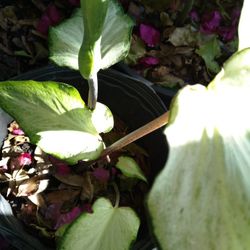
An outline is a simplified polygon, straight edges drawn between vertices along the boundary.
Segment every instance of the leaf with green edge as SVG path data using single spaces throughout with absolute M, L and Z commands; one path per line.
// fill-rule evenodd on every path
M 99 157 L 104 147 L 103 142 L 98 132 L 108 131 L 112 128 L 113 118 L 109 109 L 104 105 L 99 103 L 94 113 L 88 109 L 77 90 L 73 87 L 66 84 L 54 82 L 15 81 L 0 82 L 0 106 L 17 121 L 25 132 L 30 138 L 31 142 L 38 145 L 42 150 L 68 162 L 70 164 L 74 164 L 81 160 L 93 160 Z M 98 120 L 96 117 L 98 114 Z
M 139 227 L 140 222 L 138 217 L 132 209 L 128 207 L 113 207 L 109 200 L 100 197 L 93 205 L 93 214 L 84 213 L 77 218 L 66 230 L 59 244 L 59 249 L 62 250 L 71 250 L 69 249 L 80 250 L 84 249 L 93 250 L 120 250 L 129 249 L 133 241 L 135 241 Z
M 148 208 L 151 218 L 153 231 L 162 249 L 175 250 L 195 250 L 199 249 L 206 250 L 231 250 L 248 249 L 250 244 L 249 232 L 250 228 L 250 212 L 249 208 L 250 204 L 250 119 L 249 115 L 250 97 L 250 48 L 235 54 L 226 62 L 223 68 L 207 88 L 201 85 L 189 86 L 181 90 L 172 104 L 169 123 L 165 131 L 170 149 L 166 165 L 155 181 L 147 201 Z
M 101 58 L 100 61 L 96 65 L 95 71 L 107 68 L 120 61 L 127 55 L 130 47 L 130 40 L 133 24 L 134 24 L 132 20 L 129 16 L 125 15 L 121 7 L 117 2 L 110 0 L 108 3 L 107 13 L 101 34 L 98 35 L 101 37 L 100 51 L 96 50 L 97 55 L 91 55 L 95 58 Z M 83 39 L 84 29 L 81 10 L 77 9 L 74 13 L 71 18 L 67 20 L 55 27 L 52 27 L 49 32 L 49 41 L 50 59 L 60 66 L 66 66 L 77 70 L 79 69 L 78 62 L 78 55 Z M 88 77 L 90 73 L 89 73 L 84 76 Z M 100 15 L 97 13 L 92 16 Z M 88 43 L 86 39 L 84 43 Z M 87 67 L 86 70 L 90 71 Z M 84 67 L 88 64 L 82 66 Z
M 144 174 L 141 169 L 137 163 L 133 158 L 126 156 L 120 156 L 118 159 L 118 161 L 115 166 L 117 168 L 121 171 L 124 176 L 132 178 L 136 178 L 144 181 L 147 182 L 147 180 Z
M 212 36 L 207 40 L 202 42 L 198 50 L 197 48 L 196 53 L 202 57 L 205 62 L 206 66 L 209 71 L 213 73 L 217 73 L 220 71 L 220 67 L 217 61 L 215 60 L 221 55 L 221 51 L 219 41 L 217 37 L 218 36 Z

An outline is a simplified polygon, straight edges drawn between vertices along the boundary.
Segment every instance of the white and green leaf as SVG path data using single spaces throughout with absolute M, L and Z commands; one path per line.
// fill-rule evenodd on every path
M 96 1 L 82 1 L 82 5 L 83 13 L 80 9 L 76 10 L 72 17 L 56 27 L 51 28 L 49 33 L 50 51 L 50 59 L 60 66 L 66 66 L 78 70 L 78 54 L 82 44 L 82 48 L 80 54 L 80 61 L 82 72 L 85 78 L 89 78 L 92 74 L 97 73 L 100 69 L 104 69 L 109 67 L 123 59 L 128 53 L 130 46 L 130 40 L 133 23 L 132 19 L 124 13 L 120 5 L 113 0 L 105 1 L 99 6 L 101 9 L 101 14 L 97 11 L 99 8 L 94 9 L 99 1 L 95 0 Z M 103 21 L 104 12 L 106 10 L 105 18 Z M 88 11 L 90 7 L 92 11 Z
M 93 214 L 84 213 L 77 218 L 72 224 L 68 226 L 59 243 L 59 250 L 70 250 L 72 249 L 77 250 L 87 249 L 90 250 L 120 250 L 129 249 L 131 245 L 136 238 L 140 223 L 139 219 L 133 210 L 128 207 L 113 207 L 109 200 L 100 197 L 93 205 Z
M 165 132 L 169 145 L 169 156 L 165 167 L 157 178 L 149 195 L 147 203 L 152 221 L 153 231 L 162 249 L 171 250 L 195 250 L 199 249 L 208 250 L 231 250 L 248 249 L 250 245 L 249 233 L 250 229 L 250 181 L 250 118 L 249 114 L 250 100 L 250 49 L 246 49 L 233 55 L 220 72 L 207 88 L 201 85 L 189 86 L 180 91 L 172 105 L 170 113 L 170 122 Z
M 132 158 L 127 156 L 120 156 L 118 159 L 118 161 L 115 166 L 117 168 L 121 171 L 124 176 L 132 178 L 136 178 L 144 181 L 147 182 L 147 180 L 145 176 L 137 162 Z
M 71 164 L 75 164 L 79 160 L 92 160 L 98 158 L 103 149 L 104 145 L 99 133 L 107 131 L 111 129 L 113 124 L 113 118 L 109 109 L 102 104 L 98 104 L 94 113 L 87 108 L 78 91 L 73 87 L 66 84 L 54 82 L 15 81 L 0 82 L 0 106 L 17 121 L 25 132 L 30 138 L 31 142 L 41 147 L 44 151 L 64 160 Z M 98 119 L 96 118 L 96 114 L 99 114 Z

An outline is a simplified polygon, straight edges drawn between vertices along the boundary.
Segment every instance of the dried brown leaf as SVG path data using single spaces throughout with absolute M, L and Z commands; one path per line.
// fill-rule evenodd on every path
M 44 198 L 47 204 L 62 203 L 69 200 L 73 200 L 77 198 L 76 197 L 80 195 L 81 190 L 79 189 L 76 190 L 72 189 L 66 189 L 62 190 L 58 190 L 51 192 L 47 193 Z

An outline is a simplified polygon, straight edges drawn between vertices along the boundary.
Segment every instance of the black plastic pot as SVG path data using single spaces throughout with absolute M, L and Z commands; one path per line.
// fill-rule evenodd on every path
M 99 84 L 99 90 L 98 101 L 106 104 L 111 109 L 112 113 L 116 115 L 126 123 L 130 131 L 134 130 L 166 112 L 166 107 L 162 101 L 152 88 L 139 80 L 117 71 L 109 69 L 101 72 L 98 74 Z M 59 68 L 52 65 L 45 68 L 26 73 L 16 77 L 12 80 L 31 80 L 44 81 L 51 80 L 68 83 L 76 87 L 81 94 L 84 100 L 87 100 L 88 83 L 83 79 L 78 72 L 65 68 Z M 164 165 L 166 161 L 168 152 L 166 140 L 162 132 L 162 128 L 138 140 L 138 144 L 146 150 L 149 155 L 149 159 L 151 167 L 150 185 L 154 178 Z M 134 249 L 148 250 L 153 248 L 153 244 L 147 230 L 146 222 L 144 222 L 139 233 L 139 241 L 135 244 Z
M 156 93 L 161 99 L 166 107 L 169 107 L 171 102 L 171 101 L 176 94 L 178 90 L 164 87 L 161 86 L 153 83 L 149 81 L 141 76 L 134 70 L 129 67 L 125 64 L 121 62 L 115 65 L 114 68 L 115 69 L 120 72 L 125 74 L 130 77 L 133 77 L 131 78 L 136 79 L 142 83 L 148 86 L 156 92 Z

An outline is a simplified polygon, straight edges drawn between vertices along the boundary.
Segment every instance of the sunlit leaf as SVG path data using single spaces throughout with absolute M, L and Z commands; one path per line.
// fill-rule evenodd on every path
M 86 78 L 94 72 L 96 72 L 100 69 L 107 68 L 123 59 L 127 55 L 130 45 L 130 36 L 133 25 L 131 18 L 125 15 L 121 7 L 117 2 L 110 0 L 105 2 L 104 6 L 108 2 L 108 6 L 106 16 L 103 24 L 96 24 L 96 22 L 90 25 L 98 25 L 103 28 L 100 30 L 88 30 L 87 33 L 92 34 L 100 38 L 100 44 L 97 43 L 93 54 L 88 54 L 92 51 L 88 48 L 95 40 L 92 35 L 85 38 L 81 53 L 81 56 L 86 55 L 81 60 L 82 69 L 87 72 L 83 72 Z M 83 34 L 86 34 L 83 25 L 82 13 L 80 9 L 77 9 L 71 18 L 56 27 L 51 28 L 49 35 L 50 47 L 50 59 L 61 66 L 66 66 L 74 69 L 78 69 L 78 55 L 83 39 Z M 87 17 L 83 19 L 85 23 L 90 15 L 92 19 L 100 21 L 99 17 L 100 13 L 96 10 L 90 11 L 92 12 L 84 13 Z M 88 8 L 93 7 L 96 1 L 85 1 Z M 88 58 L 84 58 L 87 56 L 91 56 Z M 93 62 L 89 65 L 92 60 Z
M 21 127 L 30 138 L 31 142 L 38 145 L 42 150 L 66 161 L 71 164 L 77 163 L 78 160 L 89 160 L 96 159 L 100 154 L 103 149 L 103 143 L 101 138 L 97 132 L 107 131 L 111 129 L 113 122 L 113 118 L 111 113 L 108 108 L 99 103 L 95 111 L 99 115 L 97 120 L 96 114 L 89 110 L 81 99 L 80 95 L 76 89 L 68 85 L 60 83 L 52 82 L 21 81 L 17 82 L 12 81 L 0 82 L 0 106 L 13 117 L 17 120 Z M 103 124 L 100 127 L 99 123 Z
M 124 176 L 125 176 L 133 178 L 137 178 L 142 180 L 146 182 L 147 182 L 147 180 L 144 174 L 140 168 L 138 164 L 133 158 L 126 156 L 120 156 L 118 159 L 118 161 L 115 166 L 116 168 L 120 169 L 120 170 Z
M 79 250 L 85 249 L 92 250 L 121 250 L 128 249 L 132 243 L 136 238 L 139 226 L 139 219 L 133 210 L 127 207 L 113 207 L 110 201 L 100 197 L 93 205 L 93 214 L 84 213 L 74 221 L 71 225 L 66 228 L 65 232 L 61 238 L 61 242 L 59 244 L 59 249 L 64 250 L 72 250 L 70 249 Z
M 206 250 L 231 250 L 248 249 L 250 245 L 249 233 L 250 229 L 250 181 L 250 118 L 249 114 L 250 98 L 250 48 L 237 53 L 225 64 L 223 69 L 210 84 L 207 89 L 202 85 L 189 86 L 180 91 L 172 106 L 170 113 L 170 122 L 165 131 L 170 148 L 167 162 L 165 167 L 156 180 L 149 195 L 148 204 L 150 215 L 152 219 L 153 231 L 162 249 L 173 250 L 195 250 L 199 249 Z

